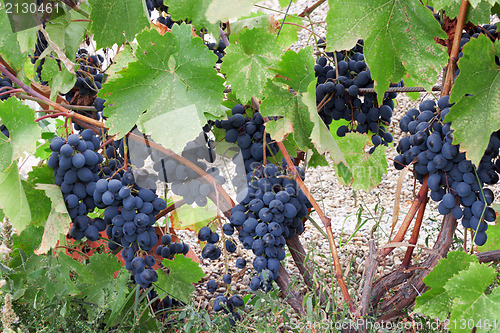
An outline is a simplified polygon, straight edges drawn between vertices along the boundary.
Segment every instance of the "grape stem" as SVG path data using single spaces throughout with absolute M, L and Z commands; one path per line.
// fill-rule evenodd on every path
M 308 199 L 320 217 L 321 220 L 325 226 L 334 263 L 335 275 L 340 287 L 346 302 L 348 303 L 351 313 L 355 314 L 355 306 L 349 294 L 347 286 L 344 279 L 336 246 L 331 227 L 331 221 L 324 213 L 300 177 L 283 143 L 283 142 L 276 141 L 276 142 L 286 161 L 288 167 L 294 176 L 297 183 Z M 259 105 L 258 99 L 257 101 L 255 97 L 252 97 L 252 103 L 255 105 Z M 269 121 L 268 117 L 264 117 L 265 122 Z
M 87 259 L 91 258 L 88 255 L 81 251 L 77 249 L 67 246 L 61 245 L 59 245 L 54 248 L 59 249 L 57 248 L 65 249 L 71 251 L 76 252 L 83 256 Z
M 316 36 L 321 40 L 324 42 L 326 42 L 322 37 L 310 29 L 302 25 L 294 23 L 288 22 L 283 22 L 283 25 L 291 25 L 299 27 L 308 31 L 312 34 Z
M 461 38 L 462 36 L 462 32 L 466 19 L 468 9 L 469 5 L 469 1 L 463 0 L 461 2 L 457 23 L 455 27 L 455 33 L 451 51 L 447 68 L 447 71 L 444 84 L 443 83 L 442 96 L 449 95 L 452 86 L 455 74 L 456 66 L 458 59 Z
M 59 113 L 54 113 L 45 115 L 40 117 L 36 119 L 35 118 L 35 122 L 41 121 L 41 120 L 49 118 L 56 118 L 60 116 L 69 116 L 66 113 L 62 112 L 57 112 Z

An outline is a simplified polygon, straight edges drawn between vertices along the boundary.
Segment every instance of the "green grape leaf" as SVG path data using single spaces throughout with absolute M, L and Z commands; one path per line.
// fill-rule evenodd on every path
M 17 32 L 17 39 L 19 43 L 21 51 L 22 52 L 30 51 L 34 49 L 37 41 L 37 36 L 38 26 L 34 26 L 34 27 L 22 30 Z M 27 61 L 30 61 L 29 57 Z
M 343 152 L 340 149 L 336 142 L 323 121 L 320 117 L 317 111 L 316 100 L 315 85 L 316 81 L 313 81 L 309 86 L 307 92 L 302 94 L 302 102 L 308 106 L 310 118 L 313 123 L 313 127 L 310 138 L 314 146 L 317 150 L 319 154 L 329 153 L 329 158 L 335 163 L 346 162 Z
M 281 25 L 281 29 L 280 33 L 278 37 L 278 42 L 283 48 L 287 48 L 291 45 L 298 41 L 298 32 L 300 31 L 304 21 L 300 18 L 291 16 L 287 16 L 285 23 Z M 287 23 L 292 23 L 290 24 L 285 24 Z M 279 23 L 281 24 L 281 20 Z
M 24 62 L 25 53 L 22 53 L 20 47 L 19 43 L 17 39 L 17 34 L 13 32 L 11 26 L 8 15 L 5 9 L 4 1 L 2 0 L 0 3 L 0 44 L 1 56 L 7 63 L 10 67 L 18 71 L 22 66 Z
M 281 116 L 282 118 L 275 121 L 270 121 L 266 123 L 266 129 L 270 134 L 272 139 L 283 142 L 287 135 L 291 133 L 300 150 L 305 151 L 310 144 L 310 136 L 312 131 L 313 125 L 310 118 L 308 107 L 302 102 L 298 93 L 293 93 L 283 89 L 269 81 L 264 90 L 263 94 L 265 98 L 261 104 L 261 114 L 266 117 L 275 116 Z
M 285 8 L 289 6 L 289 4 L 298 1 L 296 0 L 279 0 L 279 3 L 281 8 Z
M 176 254 L 173 260 L 164 259 L 162 263 L 169 271 L 168 275 L 162 270 L 158 270 L 158 281 L 156 284 L 159 290 L 166 292 L 172 297 L 188 304 L 191 294 L 196 290 L 192 284 L 201 280 L 205 275 L 197 263 L 190 259 L 179 254 Z
M 261 98 L 261 91 L 268 79 L 272 78 L 275 74 L 272 68 L 276 68 L 282 52 L 280 45 L 276 41 L 276 36 L 260 29 L 247 29 L 234 36 L 230 36 L 231 43 L 225 50 L 226 54 L 223 62 L 221 66 L 221 72 L 225 73 L 228 82 L 238 98 L 243 101 L 247 101 L 253 96 Z
M 436 81 L 442 65 L 447 62 L 447 55 L 443 47 L 434 42 L 434 37 L 446 39 L 446 35 L 430 11 L 417 0 L 383 0 L 363 1 L 329 0 L 329 9 L 327 17 L 327 50 L 342 50 L 351 49 L 359 39 L 363 39 L 365 44 L 364 49 L 366 60 L 376 84 L 379 103 L 381 103 L 385 92 L 389 86 L 390 82 L 398 82 L 407 71 L 418 85 L 422 86 L 429 90 Z
M 12 262 L 8 265 L 11 267 L 20 267 L 26 259 L 26 257 L 34 257 L 34 250 L 39 247 L 43 233 L 43 228 L 33 225 L 29 225 L 19 234 L 13 234 L 13 251 L 11 254 Z
M 45 164 L 43 167 L 33 167 L 32 171 L 28 173 L 28 177 L 27 181 L 22 181 L 23 187 L 30 207 L 32 220 L 35 225 L 44 225 L 52 210 L 51 206 L 52 206 L 50 198 L 46 195 L 44 191 L 36 189 L 36 184 L 54 184 L 54 177 L 53 170 Z
M 74 61 L 77 50 L 78 50 L 87 30 L 86 30 L 89 24 L 88 19 L 89 18 L 76 11 L 72 10 L 67 13 L 54 19 L 46 26 L 45 30 L 49 37 L 48 41 L 49 45 L 56 53 L 69 72 L 74 72 L 75 68 Z
M 94 34 L 94 40 L 98 48 L 112 47 L 115 43 L 120 45 L 127 41 L 129 42 L 133 41 L 136 34 L 149 25 L 148 14 L 144 0 L 132 0 L 128 1 L 114 0 L 103 1 L 99 0 L 89 0 L 92 7 L 89 19 L 93 22 L 89 30 Z
M 113 64 L 106 69 L 106 73 L 108 76 L 106 82 L 110 82 L 122 77 L 118 72 L 127 67 L 129 63 L 137 61 L 135 54 L 138 46 L 137 44 L 125 44 L 120 52 L 113 58 Z
M 471 4 L 473 8 L 470 8 L 467 12 L 466 22 L 470 21 L 471 22 L 477 24 L 484 22 L 489 22 L 490 18 L 490 5 L 487 0 L 480 0 L 475 4 Z M 445 11 L 447 16 L 452 19 L 458 17 L 461 1 L 462 0 L 433 0 L 430 4 L 434 9 L 435 12 L 440 11 Z
M 274 80 L 289 86 L 297 92 L 302 93 L 306 92 L 311 82 L 315 80 L 315 74 L 314 70 L 315 62 L 312 56 L 312 47 L 310 46 L 301 49 L 297 54 L 294 50 L 289 50 L 283 54 L 281 61 L 278 63 L 279 69 L 274 70 L 279 76 Z
M 219 36 L 219 23 L 212 23 L 208 21 L 205 15 L 207 9 L 210 4 L 211 0 L 176 0 L 174 1 L 166 1 L 164 5 L 168 6 L 168 11 L 171 16 L 173 20 L 184 20 L 188 19 L 198 32 L 203 28 L 205 28 L 216 37 Z
M 500 3 L 496 3 L 491 9 L 491 14 L 494 15 L 500 16 Z
M 31 214 L 27 199 L 19 177 L 17 162 L 14 161 L 9 168 L 2 172 L 0 172 L 0 208 L 3 209 L 4 214 L 9 218 L 11 223 L 18 233 L 25 229 L 27 225 L 31 223 Z
M 205 226 L 217 216 L 217 208 L 212 201 L 208 201 L 207 205 L 204 207 L 193 207 L 189 205 L 183 205 L 177 208 L 172 212 L 170 221 L 172 222 L 172 227 L 177 230 L 191 230 L 197 234 L 200 229 Z
M 500 224 L 495 224 L 497 225 L 490 225 L 488 228 L 487 236 L 487 240 L 485 244 L 483 246 L 479 246 L 478 249 L 479 252 L 492 251 L 496 250 L 500 250 Z
M 358 133 L 347 133 L 346 136 L 337 140 L 340 149 L 344 155 L 346 161 L 346 165 L 349 169 L 352 176 L 352 180 L 344 180 L 352 186 L 354 190 L 358 190 L 363 189 L 368 191 L 375 186 L 380 183 L 383 174 L 387 172 L 387 163 L 385 155 L 386 146 L 378 146 L 372 154 L 365 152 L 365 146 L 372 144 L 369 136 Z
M 124 279 L 123 276 L 129 276 L 129 273 L 123 268 L 115 255 L 108 253 L 94 253 L 89 259 L 89 264 L 85 266 L 86 269 L 93 279 L 89 284 L 88 278 L 81 279 L 79 288 L 80 288 L 82 297 L 86 297 L 86 300 L 93 303 L 102 308 L 106 308 L 109 303 L 109 300 L 114 298 L 122 288 L 127 288 L 126 285 L 129 279 Z M 115 272 L 119 272 L 118 278 L 114 277 Z
M 9 130 L 10 142 L 12 145 L 13 154 L 12 155 L 12 160 L 16 160 L 19 158 L 24 157 L 24 152 L 32 153 L 35 152 L 37 141 L 41 135 L 41 128 L 34 122 L 35 118 L 35 113 L 31 108 L 14 98 L 10 98 L 0 103 L 0 117 L 2 122 Z
M 231 34 L 237 34 L 245 29 L 250 29 L 259 28 L 269 32 L 273 33 L 277 32 L 275 24 L 272 23 L 277 22 L 271 14 L 266 14 L 260 11 L 255 12 L 257 13 L 252 13 L 247 16 L 243 17 L 236 21 L 231 23 L 230 27 L 231 29 Z
M 250 13 L 253 6 L 259 0 L 212 0 L 208 6 L 205 14 L 208 21 L 212 23 L 216 23 L 219 21 L 227 22 L 229 19 L 233 19 L 247 15 Z
M 472 262 L 467 270 L 463 270 L 449 279 L 444 287 L 449 295 L 453 295 L 453 305 L 451 310 L 450 323 L 456 323 L 472 321 L 477 328 L 476 333 L 492 332 L 491 327 L 486 327 L 486 325 L 479 325 L 479 323 L 485 323 L 487 319 L 492 323 L 500 323 L 500 311 L 497 310 L 500 306 L 500 289 L 497 285 L 490 294 L 485 294 L 486 288 L 492 284 L 497 278 L 497 273 L 494 267 L 474 262 Z M 452 324 L 450 326 L 451 332 L 469 333 L 472 327 L 469 327 L 457 324 L 456 327 Z
M 451 91 L 450 102 L 456 102 L 444 120 L 452 122 L 453 136 L 453 144 L 460 144 L 460 150 L 465 151 L 468 159 L 478 165 L 487 147 L 491 133 L 497 131 L 500 127 L 500 68 L 495 61 L 495 56 L 500 56 L 500 42 L 492 43 L 488 37 L 481 35 L 477 39 L 473 38 L 463 47 L 463 56 L 459 61 L 460 73 Z M 472 96 L 464 96 L 468 93 Z
M 68 71 L 64 65 L 60 68 L 55 58 L 46 58 L 45 62 L 42 68 L 42 80 L 49 82 L 50 90 L 50 98 L 53 99 L 59 92 L 64 93 L 69 92 L 73 87 L 76 81 L 76 76 Z
M 13 159 L 12 158 L 13 150 L 12 152 L 13 147 L 10 143 L 10 139 L 8 138 L 2 133 L 1 135 L 0 133 L 0 171 L 3 171 L 7 169 L 11 164 Z
M 415 311 L 421 312 L 429 316 L 437 317 L 443 320 L 447 318 L 451 308 L 454 295 L 449 293 L 445 288 L 446 283 L 455 275 L 464 270 L 468 269 L 470 264 L 478 261 L 477 257 L 469 255 L 462 251 L 453 251 L 448 253 L 447 257 L 440 259 L 438 263 L 428 275 L 423 280 L 426 285 L 431 289 L 427 291 L 416 299 Z
M 45 254 L 56 245 L 60 235 L 67 235 L 70 229 L 71 219 L 67 211 L 59 185 L 47 184 L 37 184 L 36 189 L 45 191 L 46 195 L 50 198 L 52 204 L 50 213 L 44 227 L 44 232 L 40 246 L 34 253 L 38 255 Z
M 199 134 L 202 124 L 206 123 L 206 114 L 211 114 L 216 117 L 225 116 L 220 107 L 220 103 L 223 97 L 224 81 L 213 68 L 217 58 L 203 43 L 202 38 L 192 38 L 190 25 L 182 24 L 173 26 L 172 31 L 162 36 L 155 30 L 146 31 L 136 36 L 139 46 L 136 53 L 137 61 L 129 63 L 128 67 L 117 73 L 122 76 L 104 84 L 98 95 L 106 100 L 107 105 L 104 111 L 111 134 L 125 135 L 137 122 L 141 116 L 144 123 L 159 116 L 168 115 L 173 111 L 188 107 L 196 107 L 199 126 L 196 131 L 186 131 L 186 126 L 192 126 L 192 122 L 180 117 L 169 117 L 168 121 L 163 123 L 160 131 L 153 127 L 154 132 L 148 133 L 156 141 L 161 141 L 162 137 L 168 136 L 175 138 L 189 134 L 189 137 L 194 138 Z M 186 141 L 180 140 L 178 145 L 185 144 Z

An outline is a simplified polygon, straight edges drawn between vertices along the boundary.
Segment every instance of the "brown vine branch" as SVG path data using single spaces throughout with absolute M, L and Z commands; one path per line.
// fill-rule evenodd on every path
M 495 250 L 493 251 L 479 252 L 475 254 L 478 258 L 481 263 L 491 262 L 500 260 L 500 250 Z
M 417 211 L 424 201 L 426 201 L 428 188 L 427 183 L 428 175 L 426 175 L 423 182 L 422 186 L 418 192 L 416 200 L 414 200 L 410 209 L 405 217 L 400 228 L 397 233 L 394 237 L 389 243 L 399 242 L 403 241 L 405 235 Z M 384 257 L 391 253 L 394 247 L 387 247 L 381 250 L 381 255 Z
M 326 1 L 324 0 L 319 0 L 311 6 L 309 7 L 307 7 L 303 10 L 304 11 L 297 16 L 301 17 L 305 17 L 309 15 L 318 7 Z
M 453 82 L 455 74 L 456 66 L 458 59 L 461 38 L 462 36 L 462 32 L 465 22 L 469 5 L 469 1 L 465 0 L 462 0 L 461 3 L 457 23 L 455 29 L 455 34 L 449 59 L 445 80 L 442 91 L 442 96 L 449 95 Z
M 52 101 L 41 93 L 37 92 L 33 89 L 22 82 L 14 75 L 2 64 L 0 64 L 0 71 L 23 89 L 28 94 L 39 99 L 44 103 L 63 113 L 67 114 L 69 118 L 75 119 L 81 122 L 87 123 L 95 127 L 100 128 L 105 128 L 104 124 L 98 121 L 79 114 L 73 111 L 69 110 L 57 103 Z
M 368 260 L 366 264 L 365 277 L 359 313 L 359 317 L 362 318 L 366 317 L 369 312 L 370 300 L 370 296 L 373 283 L 379 262 L 380 258 L 376 251 L 375 243 L 373 239 L 369 241 L 369 251 Z M 368 331 L 364 324 L 361 328 L 364 332 Z M 366 323 L 363 319 L 362 324 Z
M 424 197 L 424 200 L 420 206 L 415 223 L 412 234 L 409 241 L 410 245 L 416 245 L 419 237 L 419 233 L 422 223 L 423 218 L 425 211 L 426 206 L 428 199 L 427 190 Z M 402 269 L 407 269 L 409 266 L 414 249 L 414 246 L 409 246 L 406 251 L 404 259 L 401 265 Z

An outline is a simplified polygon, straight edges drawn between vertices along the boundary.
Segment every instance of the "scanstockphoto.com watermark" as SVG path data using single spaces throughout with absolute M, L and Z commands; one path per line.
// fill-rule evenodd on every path
M 469 320 L 449 320 L 441 321 L 437 319 L 423 322 L 376 322 L 363 319 L 359 319 L 355 321 L 351 320 L 337 321 L 332 321 L 326 320 L 311 322 L 291 322 L 290 329 L 309 332 L 314 330 L 320 332 L 340 332 L 343 330 L 357 329 L 365 328 L 369 331 L 375 332 L 379 331 L 398 332 L 426 332 L 437 331 L 441 329 L 466 329 L 471 330 L 475 327 L 493 331 L 494 332 L 500 332 L 500 323 L 496 320 L 489 320 L 487 319 L 475 321 L 471 319 Z

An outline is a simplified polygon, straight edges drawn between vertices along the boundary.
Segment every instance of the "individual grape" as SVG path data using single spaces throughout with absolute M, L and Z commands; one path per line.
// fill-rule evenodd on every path
M 246 260 L 243 258 L 238 258 L 235 264 L 237 268 L 243 269 L 246 265 Z
M 232 274 L 224 274 L 223 277 L 223 282 L 228 285 L 230 285 L 232 280 L 231 275 Z
M 214 293 L 218 288 L 218 283 L 213 279 L 212 279 L 207 282 L 207 291 L 211 293 Z
M 202 227 L 198 233 L 198 239 L 201 241 L 207 241 L 212 233 L 211 229 L 209 227 L 205 226 L 206 227 Z

